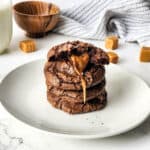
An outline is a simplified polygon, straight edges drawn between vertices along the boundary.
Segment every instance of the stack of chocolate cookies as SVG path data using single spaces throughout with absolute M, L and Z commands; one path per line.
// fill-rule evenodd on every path
M 44 71 L 46 80 L 47 90 L 47 98 L 51 105 L 66 112 L 73 114 L 89 112 L 99 110 L 105 107 L 107 100 L 107 93 L 105 87 L 106 82 L 105 77 L 105 70 L 104 65 L 109 63 L 109 59 L 106 53 L 101 49 L 92 45 L 93 44 L 86 43 L 79 41 L 74 41 L 72 42 L 68 42 L 52 47 L 47 56 L 47 61 L 45 65 Z M 84 80 L 86 82 L 80 82 Z M 75 58 L 77 59 L 70 59 Z M 76 62 L 73 61 L 76 60 Z

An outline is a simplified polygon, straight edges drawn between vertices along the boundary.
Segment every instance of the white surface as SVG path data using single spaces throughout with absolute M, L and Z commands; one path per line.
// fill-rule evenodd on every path
M 92 138 L 107 137 L 121 133 L 129 130 L 139 125 L 142 121 L 146 119 L 150 113 L 150 102 L 149 104 L 150 96 L 150 90 L 148 86 L 141 80 L 135 76 L 124 71 L 118 67 L 114 65 L 108 65 L 106 72 L 106 78 L 107 84 L 106 88 L 108 92 L 108 103 L 105 109 L 98 111 L 90 113 L 78 115 L 70 115 L 59 110 L 57 110 L 50 106 L 47 100 L 46 91 L 45 78 L 43 72 L 43 68 L 46 60 L 39 60 L 27 64 L 20 67 L 11 72 L 2 82 L 0 86 L 0 91 L 1 101 L 4 107 L 12 114 L 17 118 L 32 126 L 54 134 L 60 136 L 78 138 Z M 128 89 L 126 84 L 126 83 L 128 83 Z
M 62 139 L 51 136 L 51 137 L 35 132 L 29 128 L 26 128 L 14 120 L 6 123 L 9 127 L 9 131 L 12 136 L 16 136 L 23 137 L 25 143 L 31 147 L 36 150 L 50 150 L 48 149 L 56 150 L 60 149 L 69 150 L 108 150 L 149 150 L 150 146 L 150 118 L 148 118 L 145 123 L 144 123 L 139 127 L 129 132 L 119 136 L 112 137 L 112 138 L 93 140 L 76 140 Z M 25 54 L 20 51 L 18 47 L 18 41 L 26 39 L 23 33 L 18 27 L 14 26 L 14 33 L 12 42 L 7 54 L 0 56 L 0 78 L 4 77 L 10 71 L 17 66 L 26 62 L 40 58 L 45 58 L 47 52 L 52 45 L 59 43 L 63 41 L 72 40 L 76 38 L 74 38 L 61 36 L 52 34 L 42 39 L 37 40 L 38 47 L 38 51 L 34 53 L 30 54 Z M 120 43 L 119 49 L 116 51 L 120 57 L 120 62 L 118 65 L 127 70 L 136 74 L 144 80 L 150 85 L 150 63 L 139 63 L 138 59 L 139 55 L 139 46 L 136 44 L 131 44 L 127 43 L 127 44 Z M 67 7 L 74 2 L 80 2 L 77 0 L 69 0 L 64 2 L 64 0 L 52 0 L 58 2 L 56 3 L 62 7 Z M 104 48 L 104 43 L 99 41 L 91 41 L 95 44 Z M 1 108 L 0 118 L 6 118 L 6 112 Z M 25 149 L 21 147 L 19 150 Z M 19 1 L 21 0 L 16 0 Z

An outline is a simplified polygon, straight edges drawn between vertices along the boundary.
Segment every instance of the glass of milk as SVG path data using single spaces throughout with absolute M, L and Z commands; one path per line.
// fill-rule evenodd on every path
M 0 0 L 0 54 L 4 52 L 9 46 L 11 40 L 12 34 L 12 13 L 11 8 L 12 10 L 11 4 L 11 0 Z

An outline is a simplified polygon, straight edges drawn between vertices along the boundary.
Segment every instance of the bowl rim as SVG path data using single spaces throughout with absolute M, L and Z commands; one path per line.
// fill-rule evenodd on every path
M 61 14 L 60 13 L 60 8 L 56 5 L 53 3 L 49 3 L 45 1 L 31 0 L 27 1 L 25 1 L 19 2 L 13 5 L 13 11 L 17 14 L 24 16 L 30 16 L 34 17 L 38 16 L 43 17 L 57 15 Z M 34 2 L 37 3 L 35 2 L 40 3 L 51 4 L 55 6 L 58 10 L 58 12 L 53 14 L 35 14 L 35 15 L 19 12 L 21 11 L 17 11 L 15 7 L 21 4 L 26 3 L 32 3 L 30 2 Z

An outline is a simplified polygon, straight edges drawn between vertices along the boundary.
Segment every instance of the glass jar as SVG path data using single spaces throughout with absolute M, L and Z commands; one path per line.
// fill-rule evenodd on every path
M 11 0 L 1 0 L 0 3 L 0 54 L 4 52 L 9 46 L 11 40 L 12 34 L 12 5 Z

